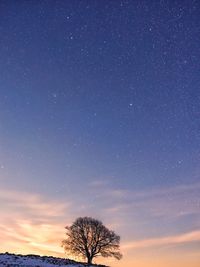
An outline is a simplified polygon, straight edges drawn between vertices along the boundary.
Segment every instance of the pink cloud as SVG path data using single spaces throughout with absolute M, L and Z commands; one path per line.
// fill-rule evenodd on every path
M 128 242 L 123 244 L 122 247 L 125 250 L 135 249 L 142 248 L 152 247 L 157 246 L 170 245 L 175 244 L 179 244 L 197 241 L 200 241 L 200 230 L 196 230 L 198 231 L 193 231 L 177 235 L 171 236 L 162 237 L 136 241 L 132 242 Z

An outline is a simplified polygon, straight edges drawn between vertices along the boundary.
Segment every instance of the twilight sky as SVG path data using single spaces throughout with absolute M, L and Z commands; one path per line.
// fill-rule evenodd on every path
M 34 253 L 65 256 L 60 244 L 65 235 L 65 226 L 71 223 L 79 216 L 91 216 L 99 219 L 121 236 L 121 245 L 124 258 L 119 262 L 108 258 L 103 262 L 114 267 L 178 267 L 198 267 L 200 260 L 200 64 L 200 1 L 189 1 L 108 0 L 28 1 L 0 0 L 0 7 L 0 170 L 0 220 L 1 252 Z

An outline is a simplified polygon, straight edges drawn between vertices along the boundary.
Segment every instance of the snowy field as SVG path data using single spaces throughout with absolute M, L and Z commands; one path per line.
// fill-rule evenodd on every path
M 0 254 L 0 267 L 86 267 L 84 266 L 93 267 L 93 266 L 100 267 L 104 267 L 101 265 L 90 265 L 90 266 L 72 261 L 72 260 L 58 258 L 45 256 L 29 255 L 24 256 L 22 255 L 18 255 L 6 253 L 4 254 Z

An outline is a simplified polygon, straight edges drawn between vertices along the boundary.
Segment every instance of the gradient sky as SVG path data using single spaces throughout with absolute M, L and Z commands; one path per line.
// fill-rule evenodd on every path
M 145 0 L 135 1 L 121 0 L 22 1 L 0 0 L 0 7 L 0 207 L 0 220 L 1 252 L 35 253 L 61 256 L 65 256 L 60 244 L 65 235 L 65 226 L 72 223 L 78 216 L 91 216 L 99 219 L 121 236 L 121 246 L 124 257 L 120 262 L 108 258 L 103 262 L 114 267 L 178 267 L 198 267 L 200 260 L 200 51 L 200 1 L 169 1 L 165 0 L 155 1 Z

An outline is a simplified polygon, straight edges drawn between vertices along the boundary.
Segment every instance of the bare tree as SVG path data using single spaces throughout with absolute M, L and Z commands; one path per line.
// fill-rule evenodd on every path
M 62 245 L 66 251 L 76 256 L 82 257 L 83 259 L 87 259 L 88 264 L 91 264 L 93 259 L 98 256 L 109 257 L 114 257 L 119 260 L 122 258 L 122 254 L 120 252 L 119 248 L 120 240 L 120 236 L 116 235 L 115 232 L 108 229 L 103 225 L 101 221 L 94 219 L 90 217 L 81 217 L 76 219 L 74 223 L 70 226 L 65 227 L 67 230 L 67 239 L 63 240 Z

